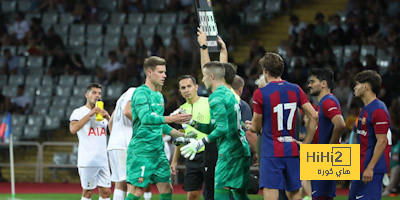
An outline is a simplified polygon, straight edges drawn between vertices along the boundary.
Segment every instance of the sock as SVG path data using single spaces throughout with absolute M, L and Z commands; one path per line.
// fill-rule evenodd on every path
M 144 192 L 143 196 L 144 198 L 144 200 L 151 200 L 152 194 L 151 192 Z
M 126 198 L 125 200 L 138 200 L 141 198 L 134 195 L 129 193 Z
M 249 200 L 248 196 L 247 195 L 247 190 L 243 189 L 233 189 L 230 191 L 232 191 L 234 199 L 237 200 Z
M 160 200 L 172 200 L 172 193 L 166 193 L 164 194 L 160 194 Z
M 229 191 L 228 189 L 218 188 L 216 188 L 214 192 L 214 198 L 220 200 L 230 200 Z
M 110 200 L 110 198 L 103 198 L 100 196 L 99 195 L 99 200 Z
M 91 200 L 91 198 L 86 198 L 82 196 L 81 199 L 82 200 Z
M 124 200 L 125 198 L 125 196 L 126 192 L 122 190 L 118 189 L 115 189 L 114 192 L 113 196 L 113 200 Z

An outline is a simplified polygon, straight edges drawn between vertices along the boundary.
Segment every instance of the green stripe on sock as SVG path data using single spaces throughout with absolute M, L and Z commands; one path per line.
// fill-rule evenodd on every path
M 167 193 L 165 194 L 160 194 L 160 200 L 172 200 L 172 193 Z

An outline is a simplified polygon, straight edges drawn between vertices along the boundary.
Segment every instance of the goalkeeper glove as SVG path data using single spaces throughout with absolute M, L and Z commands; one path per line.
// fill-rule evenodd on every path
M 185 133 L 185 138 L 196 138 L 198 134 L 196 131 L 192 130 L 193 131 L 189 131 L 186 135 Z
M 193 160 L 198 150 L 206 144 L 204 143 L 208 143 L 207 138 L 206 136 L 204 139 L 198 140 L 190 138 L 190 143 L 181 148 L 181 151 L 182 155 L 186 158 L 190 158 L 188 159 Z

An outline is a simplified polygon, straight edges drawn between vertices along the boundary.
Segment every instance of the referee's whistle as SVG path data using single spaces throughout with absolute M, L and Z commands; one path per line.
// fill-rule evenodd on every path
M 104 109 L 104 102 L 100 100 L 97 100 L 96 103 L 96 107 L 101 108 L 99 109 Z M 95 117 L 96 121 L 102 121 L 103 119 L 103 118 L 102 114 L 96 114 L 96 119 Z

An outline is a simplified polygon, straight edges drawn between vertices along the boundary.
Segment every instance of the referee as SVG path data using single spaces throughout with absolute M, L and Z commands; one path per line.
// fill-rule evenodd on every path
M 214 199 L 214 173 L 217 157 L 217 149 L 215 143 L 211 143 L 200 149 L 193 160 L 187 159 L 185 161 L 185 168 L 186 166 L 184 181 L 184 190 L 188 192 L 187 197 L 188 200 L 196 200 L 200 199 L 201 191 L 204 182 L 203 196 L 205 200 L 210 200 Z M 199 97 L 197 93 L 198 87 L 196 80 L 192 75 L 183 75 L 178 80 L 180 94 L 186 99 L 186 103 L 180 106 L 180 109 L 185 111 L 188 114 L 192 114 L 192 119 L 198 122 L 206 124 L 210 122 L 210 111 L 207 97 Z M 171 171 L 173 175 L 177 173 L 176 167 L 178 159 L 180 156 L 180 146 L 175 149 L 171 165 Z M 201 139 L 208 135 L 199 131 L 188 125 L 187 126 L 183 125 L 186 133 L 194 130 L 197 134 L 197 139 Z

